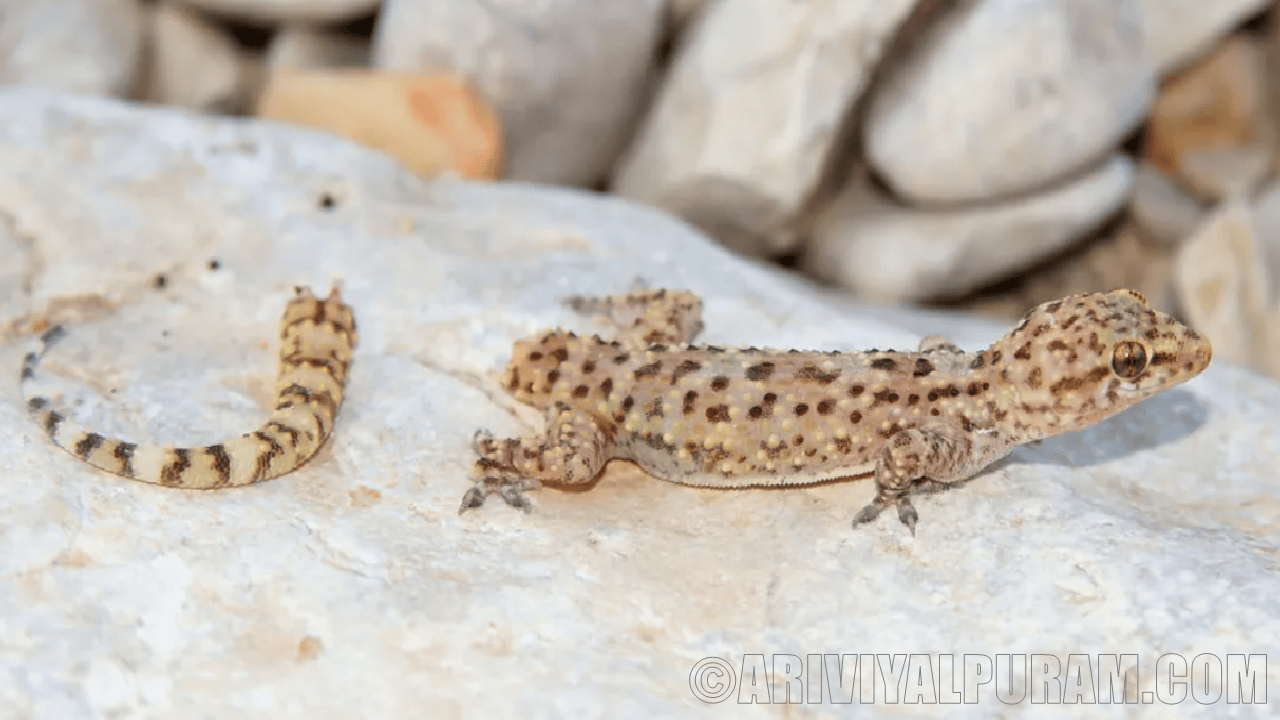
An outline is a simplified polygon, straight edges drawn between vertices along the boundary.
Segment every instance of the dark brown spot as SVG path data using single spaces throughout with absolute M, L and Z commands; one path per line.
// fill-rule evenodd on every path
M 821 415 L 829 415 L 834 411 L 836 404 L 835 399 L 827 398 L 820 401 L 817 405 L 817 412 Z
M 859 424 L 862 418 L 862 414 L 859 410 L 855 410 L 851 412 L 849 419 L 852 424 Z
M 774 403 L 777 399 L 776 393 L 768 392 L 762 398 L 764 403 L 769 404 Z
M 1028 386 L 1032 389 L 1040 389 L 1042 386 L 1042 371 L 1040 367 L 1035 367 L 1028 373 L 1027 380 Z
M 935 369 L 934 365 L 926 358 L 918 358 L 915 363 L 915 367 L 913 371 L 913 377 L 925 377 L 932 373 Z
M 79 441 L 74 446 L 73 450 L 75 455 L 87 461 L 89 455 L 102 444 L 104 438 L 100 434 L 91 432 L 87 434 Z
M 756 381 L 763 381 L 768 379 L 773 373 L 775 369 L 775 364 L 770 361 L 765 361 L 758 364 L 751 366 L 746 369 L 745 377 L 749 380 Z
M 1085 382 L 1083 378 L 1077 377 L 1066 377 L 1052 384 L 1049 389 L 1051 393 L 1054 397 L 1059 397 L 1064 393 L 1077 390 L 1084 386 Z
M 584 384 L 580 384 L 572 391 L 572 396 L 577 399 L 582 399 L 587 397 L 590 391 L 588 386 Z
M 1064 351 L 1069 349 L 1068 345 L 1061 339 L 1056 339 L 1049 342 L 1046 346 L 1048 350 L 1055 351 Z
M 860 384 L 854 384 L 849 388 L 848 393 L 851 398 L 856 398 L 860 396 L 864 391 L 864 386 Z
M 967 394 L 971 396 L 976 396 L 980 391 L 980 386 L 976 383 L 971 383 L 967 388 Z
M 889 371 L 896 370 L 897 365 L 896 361 L 892 358 L 879 358 L 871 362 L 870 367 L 877 370 Z
M 991 352 L 991 363 L 994 364 L 999 362 L 1002 358 L 1002 351 L 996 350 Z
M 793 438 L 792 443 L 793 446 L 798 447 L 804 443 L 804 437 L 802 434 L 798 434 Z
M 1014 354 L 1014 359 L 1024 360 L 1028 360 L 1031 356 L 1030 343 L 1028 342 L 1019 348 Z
M 800 403 L 795 406 L 794 411 L 797 416 L 803 416 L 808 413 L 809 407 L 806 403 Z
M 914 406 L 919 402 L 920 397 L 917 393 L 912 393 L 908 395 L 908 400 L 907 402 L 908 406 Z
M 852 440 L 847 437 L 842 438 L 837 438 L 832 441 L 836 449 L 841 453 L 848 454 L 852 449 Z
M 540 361 L 543 357 L 543 353 L 538 350 L 534 350 L 528 353 L 528 359 L 531 361 Z
M 659 374 L 663 365 L 663 360 L 656 360 L 654 362 L 641 366 L 633 371 L 633 375 L 636 380 L 640 380 L 649 377 L 655 376 Z
M 556 384 L 560 378 L 560 371 L 557 369 L 553 369 L 547 373 L 547 383 L 552 386 Z
M 983 367 L 985 363 L 985 353 L 979 353 L 972 362 L 970 366 L 971 369 L 978 369 Z
M 695 404 L 698 397 L 698 392 L 690 390 L 685 393 L 683 400 L 683 406 L 682 411 L 685 416 L 691 415 L 695 409 Z
M 719 392 L 725 390 L 729 384 L 729 378 L 724 375 L 713 377 L 711 384 L 711 390 Z
M 566 348 L 558 348 L 550 353 L 551 357 L 559 362 L 563 362 L 567 361 L 569 354 Z
M 763 408 L 759 406 L 752 406 L 748 411 L 748 417 L 752 419 L 760 419 L 763 415 Z
M 599 384 L 599 388 L 601 393 L 607 398 L 612 392 L 614 385 L 612 378 L 607 378 Z
M 624 412 L 629 412 L 633 408 L 635 401 L 633 396 L 629 395 L 623 399 L 622 406 L 621 406 Z
M 153 279 L 153 284 L 156 289 L 162 289 L 166 287 L 168 281 L 166 275 L 162 273 L 156 274 Z
M 615 356 L 613 360 L 616 365 L 622 365 L 627 363 L 630 359 L 630 353 L 622 353 Z
M 174 457 L 173 461 L 163 467 L 160 476 L 160 484 L 172 486 L 181 484 L 182 476 L 186 469 L 190 467 L 189 450 L 185 448 L 175 448 L 170 451 Z
M 936 416 L 940 415 L 940 411 L 937 407 L 933 407 L 930 412 L 931 416 Z
M 841 371 L 837 369 L 830 372 L 825 372 L 816 366 L 811 365 L 807 365 L 802 367 L 797 371 L 796 376 L 797 380 L 806 381 L 812 381 L 824 386 L 834 381 L 840 377 Z
M 597 364 L 595 360 L 588 360 L 583 363 L 582 368 L 582 374 L 590 374 L 594 372 L 597 368 Z
M 706 408 L 705 415 L 708 422 L 712 423 L 729 422 L 729 410 L 727 405 L 720 404 L 715 406 Z
M 690 359 L 686 359 L 680 363 L 672 373 L 671 382 L 674 386 L 682 377 L 700 370 L 702 366 L 700 362 Z
M 885 389 L 873 394 L 874 401 L 872 405 L 873 408 L 883 403 L 888 404 L 896 403 L 898 401 L 899 397 L 898 393 L 890 389 Z

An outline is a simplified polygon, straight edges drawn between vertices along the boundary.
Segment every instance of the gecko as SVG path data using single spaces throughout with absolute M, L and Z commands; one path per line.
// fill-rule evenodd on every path
M 322 300 L 307 288 L 297 287 L 281 317 L 279 363 L 274 411 L 259 429 L 207 447 L 183 448 L 143 445 L 105 436 L 73 421 L 46 396 L 35 394 L 30 389 L 40 362 L 50 346 L 67 334 L 61 326 L 55 326 L 41 335 L 39 350 L 26 353 L 21 372 L 21 384 L 28 413 L 54 444 L 94 467 L 130 479 L 174 488 L 211 489 L 248 485 L 275 478 L 295 470 L 314 455 L 330 435 L 343 398 L 357 338 L 353 309 L 343 302 L 336 287 Z
M 912 491 L 937 492 L 969 478 L 1021 445 L 1090 426 L 1199 374 L 1211 363 L 1210 340 L 1164 313 L 1151 309 L 1141 293 L 1123 288 L 1109 292 L 1073 295 L 1032 308 L 1012 330 L 982 351 L 964 351 L 940 336 L 925 337 L 916 351 L 831 352 L 689 345 L 702 329 L 702 300 L 688 291 L 655 290 L 602 297 L 569 297 L 565 302 L 578 312 L 601 316 L 619 329 L 614 340 L 555 329 L 518 341 L 500 382 L 517 400 L 546 412 L 546 433 L 541 436 L 499 439 L 481 428 L 473 438 L 472 486 L 464 493 L 459 513 L 480 506 L 495 493 L 512 506 L 529 512 L 532 506 L 525 493 L 546 483 L 558 487 L 588 486 L 611 459 L 629 460 L 656 479 L 703 488 L 798 487 L 874 477 L 876 497 L 853 517 L 853 527 L 869 523 L 891 506 L 913 535 L 919 518 L 910 497 Z

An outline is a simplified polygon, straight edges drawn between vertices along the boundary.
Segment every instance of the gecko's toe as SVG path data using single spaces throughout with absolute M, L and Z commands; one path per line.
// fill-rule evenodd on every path
M 860 510 L 854 518 L 852 524 L 854 528 L 874 521 L 881 513 L 884 509 L 886 505 L 877 498 Z
M 898 516 L 901 523 L 907 526 L 914 538 L 915 532 L 918 521 L 918 514 L 913 505 L 904 499 L 898 506 Z
M 524 494 L 520 487 L 514 485 L 510 485 L 501 488 L 498 493 L 509 506 L 523 511 L 527 513 L 532 512 L 532 504 Z
M 460 515 L 470 509 L 483 506 L 486 496 L 486 492 L 477 485 L 469 488 L 462 498 L 458 513 Z

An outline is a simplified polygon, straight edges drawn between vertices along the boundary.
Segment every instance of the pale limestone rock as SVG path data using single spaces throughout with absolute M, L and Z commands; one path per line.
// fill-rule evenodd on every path
M 147 100 L 186 108 L 227 112 L 243 109 L 249 102 L 248 81 L 254 74 L 247 72 L 247 61 L 234 37 L 199 13 L 177 4 L 162 3 L 151 12 L 152 46 L 146 94 Z
M 629 132 L 649 73 L 663 18 L 662 0 L 603 2 L 596 0 L 451 0 L 447 3 L 418 0 L 388 0 L 382 9 L 373 45 L 374 65 L 388 70 L 462 74 L 478 88 L 502 118 L 507 154 L 506 177 L 514 180 L 573 185 L 593 185 L 605 178 Z
M 1149 60 L 1158 76 L 1167 75 L 1192 58 L 1206 51 L 1216 42 L 1245 20 L 1264 11 L 1269 4 L 1268 0 L 1137 0 L 1142 10 L 1146 50 Z
M 1176 246 L 1188 237 L 1202 222 L 1208 214 L 1207 208 L 1194 196 L 1183 189 L 1161 170 L 1148 162 L 1140 162 L 1137 167 L 1131 202 L 1131 210 L 1134 218 L 1148 237 L 1167 247 Z
M 180 2 L 216 14 L 260 21 L 279 21 L 336 22 L 354 19 L 376 11 L 382 0 L 168 0 Z
M 793 250 L 799 240 L 790 225 L 816 186 L 848 110 L 865 86 L 889 39 L 916 1 L 795 3 L 787 0 L 740 0 L 712 4 L 683 40 L 658 96 L 615 174 L 613 189 L 622 196 L 661 207 L 688 219 L 733 248 L 749 254 L 771 254 Z
M 139 0 L 6 0 L 0 8 L 0 84 L 21 84 L 73 92 L 124 97 L 133 93 L 138 78 L 143 19 Z
M 1154 78 L 1143 50 L 1141 11 L 1135 0 L 991 0 L 957 5 L 942 16 L 918 49 L 891 73 L 870 103 L 864 138 L 868 158 L 896 192 L 917 204 L 949 204 L 1020 195 L 1085 169 L 1112 150 L 1143 115 L 1154 93 Z
M 1267 258 L 1258 241 L 1252 211 L 1241 202 L 1233 201 L 1216 210 L 1182 247 L 1176 261 L 1175 276 L 1185 317 L 1213 342 L 1215 358 L 1261 368 L 1264 364 L 1268 337 L 1265 329 L 1272 283 L 1277 280 L 1269 276 Z
M 528 515 L 496 503 L 459 518 L 473 431 L 482 425 L 504 435 L 540 429 L 540 414 L 510 400 L 497 385 L 515 339 L 553 324 L 599 331 L 558 303 L 562 294 L 619 292 L 637 275 L 707 297 L 707 342 L 835 349 L 914 346 L 922 334 L 946 333 L 965 347 L 983 346 L 1008 328 L 951 315 L 883 311 L 841 303 L 784 274 L 743 261 L 668 216 L 609 198 L 524 186 L 421 182 L 384 157 L 326 135 L 250 121 L 225 121 L 96 101 L 0 92 L 0 231 L 28 239 L 21 282 L 5 277 L 4 293 L 23 302 L 0 306 L 0 365 L 13 371 L 0 396 L 0 613 L 5 633 L 0 679 L 5 712 L 16 717 L 341 718 L 779 716 L 780 709 L 703 704 L 690 695 L 690 672 L 704 657 L 723 656 L 738 676 L 749 653 L 805 653 L 984 648 L 1121 651 L 1138 655 L 1145 690 L 1164 651 L 1280 653 L 1280 582 L 1271 553 L 1280 506 L 1280 384 L 1217 361 L 1203 376 L 1090 430 L 1022 449 L 959 489 L 917 500 L 922 523 L 914 539 L 890 516 L 854 532 L 850 518 L 874 493 L 866 481 L 783 491 L 705 491 L 658 482 L 626 464 L 613 465 L 589 493 L 539 492 Z M 228 493 L 172 491 L 103 475 L 50 445 L 21 409 L 16 374 L 27 340 L 15 334 L 41 318 L 68 322 L 72 332 L 44 364 L 77 417 L 142 440 L 200 442 L 249 429 L 268 414 L 279 311 L 293 284 L 324 285 L 336 277 L 358 312 L 361 335 L 348 395 L 331 442 L 297 474 Z M 977 705 L 940 705 L 937 716 L 982 719 L 1003 706 L 984 685 Z M 1159 706 L 1162 719 L 1236 710 L 1221 698 L 1209 709 L 1195 702 Z M 868 717 L 898 717 L 897 704 L 859 706 Z M 1065 705 L 1054 717 L 1090 717 L 1097 709 Z M 156 271 L 169 273 L 163 291 L 150 284 Z
M 961 295 L 1011 275 L 1074 242 L 1121 206 L 1134 179 L 1132 164 L 1125 156 L 1116 156 L 1093 171 L 1063 185 L 1030 197 L 988 206 L 932 211 L 898 205 L 865 182 L 853 182 L 817 219 L 801 265 L 816 276 L 855 291 L 861 297 L 888 303 Z
M 304 25 L 293 25 L 284 28 L 272 39 L 266 62 L 268 69 L 290 68 L 297 69 L 365 67 L 369 64 L 370 42 L 357 36 Z

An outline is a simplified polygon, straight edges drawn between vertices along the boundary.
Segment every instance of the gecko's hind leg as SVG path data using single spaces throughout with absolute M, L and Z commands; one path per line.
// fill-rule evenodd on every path
M 690 342 L 702 329 L 702 302 L 696 295 L 686 291 L 658 289 L 610 296 L 572 296 L 564 299 L 565 304 L 579 313 L 602 315 L 619 329 L 618 339 L 633 347 L 645 347 L 655 344 L 681 344 Z
M 548 418 L 549 431 L 546 438 L 519 438 L 497 439 L 485 430 L 478 431 L 473 440 L 473 448 L 477 455 L 472 471 L 474 485 L 463 495 L 459 513 L 482 506 L 488 495 L 497 494 L 509 505 L 527 512 L 533 510 L 525 492 L 540 488 L 543 481 L 566 485 L 577 485 L 591 482 L 609 458 L 612 445 L 611 436 L 600 429 L 592 418 L 572 410 L 557 411 L 553 409 Z

